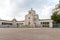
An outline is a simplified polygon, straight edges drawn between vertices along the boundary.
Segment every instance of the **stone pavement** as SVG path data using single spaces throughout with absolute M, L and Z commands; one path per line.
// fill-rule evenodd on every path
M 58 28 L 0 28 L 0 40 L 60 40 L 60 29 Z

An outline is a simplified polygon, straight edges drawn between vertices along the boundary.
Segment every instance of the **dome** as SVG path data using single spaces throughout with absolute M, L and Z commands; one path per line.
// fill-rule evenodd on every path
M 17 21 L 15 18 L 15 16 L 12 21 Z
M 16 19 L 13 19 L 13 21 L 16 21 Z

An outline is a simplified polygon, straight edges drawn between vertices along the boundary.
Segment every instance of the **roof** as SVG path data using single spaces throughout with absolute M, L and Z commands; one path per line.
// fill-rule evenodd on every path
M 46 20 L 52 20 L 50 19 L 39 19 L 39 21 Z

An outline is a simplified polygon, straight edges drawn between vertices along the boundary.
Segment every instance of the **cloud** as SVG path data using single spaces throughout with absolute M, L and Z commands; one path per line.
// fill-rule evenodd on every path
M 60 0 L 0 0 L 0 16 L 2 19 L 6 19 L 7 20 L 8 19 L 9 20 L 13 19 L 14 15 L 18 21 L 19 20 L 24 20 L 25 15 L 27 14 L 29 9 L 32 8 L 37 11 L 37 14 L 39 14 L 40 18 L 50 18 L 51 13 L 50 15 L 50 13 L 54 7 L 58 2 Z M 49 15 L 49 16 L 48 17 L 48 15 Z M 22 18 L 23 18 L 24 19 L 22 19 Z

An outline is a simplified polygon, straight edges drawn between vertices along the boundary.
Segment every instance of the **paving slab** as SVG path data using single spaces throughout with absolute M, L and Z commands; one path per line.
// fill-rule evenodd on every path
M 0 28 L 0 40 L 60 40 L 60 28 Z

